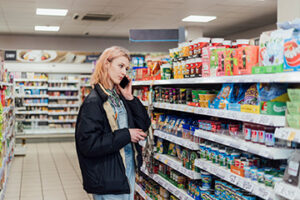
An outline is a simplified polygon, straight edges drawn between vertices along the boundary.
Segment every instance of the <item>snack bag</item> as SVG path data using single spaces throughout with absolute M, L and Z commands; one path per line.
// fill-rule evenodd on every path
M 280 83 L 281 84 L 273 83 L 259 83 L 257 84 L 259 96 L 258 97 L 258 102 L 265 101 L 269 101 L 284 102 L 288 101 L 288 97 L 287 92 L 288 84 L 284 84 Z
M 233 90 L 234 84 L 230 83 L 226 83 L 224 84 L 223 84 L 222 88 L 219 93 L 216 97 L 212 103 L 210 107 L 212 108 L 219 109 L 224 109 L 226 108 L 226 104 L 229 103 L 229 98 Z
M 257 84 L 252 84 L 247 90 L 245 94 L 244 103 L 244 104 L 251 105 L 257 105 L 259 104 L 258 97 L 258 91 Z
M 244 102 L 245 94 L 247 90 L 248 90 L 251 85 L 247 84 L 243 84 L 239 83 L 240 84 L 234 84 L 232 93 L 231 94 L 229 98 L 229 103 L 234 103 L 243 104 Z
M 221 47 L 210 47 L 210 76 L 214 76 L 213 77 L 217 76 L 217 72 L 219 65 L 219 56 L 218 52 L 221 51 L 225 51 L 225 48 Z M 221 60 L 220 62 L 222 62 Z

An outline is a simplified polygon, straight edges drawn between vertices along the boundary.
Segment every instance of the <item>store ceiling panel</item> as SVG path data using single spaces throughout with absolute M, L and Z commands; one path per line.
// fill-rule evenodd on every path
M 86 32 L 90 36 L 109 36 L 128 37 L 130 29 L 135 28 L 155 29 L 166 28 L 177 28 L 181 26 L 198 26 L 203 28 L 204 35 L 211 36 L 224 36 L 242 31 L 275 23 L 277 18 L 277 0 L 176 0 L 79 0 L 0 0 L 0 34 L 20 34 L 24 33 L 28 34 L 71 35 L 86 36 Z M 36 16 L 35 12 L 37 8 L 42 8 L 69 9 L 68 14 L 64 17 L 42 16 Z M 181 19 L 189 15 L 213 15 L 218 18 L 208 23 L 190 23 L 182 22 Z M 114 16 L 107 22 L 89 21 L 82 21 L 81 19 L 86 13 L 99 14 L 110 14 Z M 61 27 L 59 32 L 55 33 L 48 32 L 44 33 L 34 31 L 34 25 L 53 25 Z M 72 19 L 75 14 L 79 16 L 77 20 Z

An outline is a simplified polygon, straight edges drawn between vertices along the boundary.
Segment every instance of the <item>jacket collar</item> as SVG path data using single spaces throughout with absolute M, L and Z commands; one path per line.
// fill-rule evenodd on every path
M 100 97 L 104 102 L 107 101 L 109 95 L 110 95 L 100 83 L 99 84 L 95 84 L 94 87 L 96 91 Z

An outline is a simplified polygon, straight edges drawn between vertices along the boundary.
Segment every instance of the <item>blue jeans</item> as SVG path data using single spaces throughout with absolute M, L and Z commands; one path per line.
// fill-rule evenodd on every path
M 134 167 L 133 150 L 131 144 L 131 142 L 124 147 L 125 153 L 126 171 L 126 175 L 128 179 L 130 188 L 130 194 L 123 194 L 115 195 L 111 194 L 105 195 L 101 195 L 93 194 L 93 196 L 94 200 L 134 200 L 134 196 L 135 180 L 135 171 Z

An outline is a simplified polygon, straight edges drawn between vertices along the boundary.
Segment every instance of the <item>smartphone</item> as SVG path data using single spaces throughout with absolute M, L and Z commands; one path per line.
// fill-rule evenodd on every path
M 127 77 L 125 75 L 124 78 L 121 80 L 120 85 L 123 89 L 128 85 L 129 81 Z

